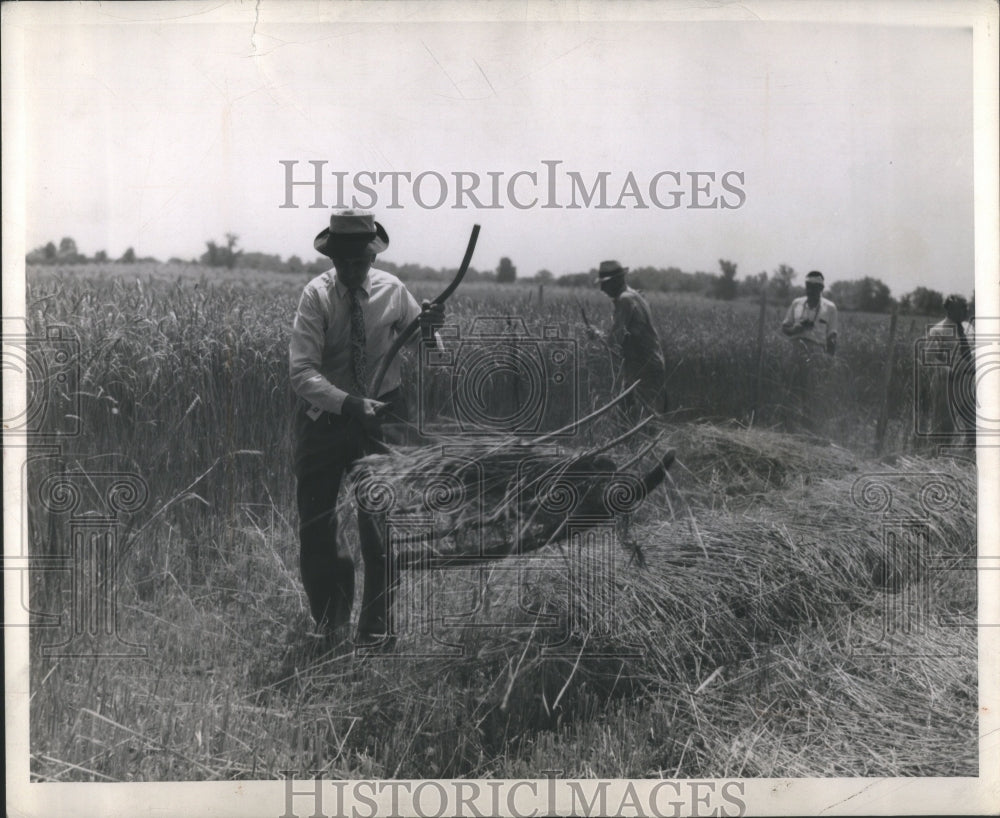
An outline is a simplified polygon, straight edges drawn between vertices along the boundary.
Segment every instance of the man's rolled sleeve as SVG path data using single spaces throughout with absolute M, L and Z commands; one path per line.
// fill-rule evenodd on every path
M 795 323 L 795 305 L 793 301 L 788 308 L 781 326 L 785 330 L 791 330 Z
M 335 386 L 321 373 L 321 366 L 324 343 L 324 320 L 323 311 L 315 291 L 307 287 L 300 299 L 292 330 L 289 351 L 289 373 L 291 385 L 294 392 L 313 407 L 340 415 L 347 393 Z
M 399 309 L 399 316 L 396 327 L 398 332 L 402 332 L 412 321 L 419 317 L 422 311 L 422 307 L 416 300 L 406 287 L 403 286 L 399 288 L 399 296 L 400 300 Z M 415 337 L 419 339 L 419 333 Z

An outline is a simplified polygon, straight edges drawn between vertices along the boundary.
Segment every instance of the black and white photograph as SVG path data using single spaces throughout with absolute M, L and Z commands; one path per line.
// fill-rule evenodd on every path
M 2 5 L 4 639 L 6 810 L 11 816 L 659 816 L 995 814 L 1000 810 L 1000 219 L 998 215 L 998 4 L 984 0 L 649 2 L 182 0 L 175 2 L 6 3 Z

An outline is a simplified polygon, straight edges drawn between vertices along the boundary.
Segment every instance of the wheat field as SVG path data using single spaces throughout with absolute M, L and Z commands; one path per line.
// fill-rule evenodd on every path
M 925 328 L 918 319 L 899 320 L 883 456 L 875 457 L 875 429 L 883 395 L 889 316 L 843 315 L 838 352 L 811 401 L 820 408 L 806 427 L 793 390 L 795 355 L 778 330 L 784 307 L 768 305 L 760 394 L 757 390 L 757 305 L 651 295 L 650 302 L 665 348 L 671 409 L 657 445 L 677 450 L 671 478 L 638 507 L 621 536 L 641 551 L 641 562 L 626 548 L 544 549 L 530 568 L 509 561 L 409 577 L 401 601 L 411 612 L 396 655 L 332 657 L 319 649 L 300 582 L 289 430 L 287 335 L 304 278 L 239 270 L 211 275 L 193 266 L 119 264 L 28 271 L 27 327 L 35 336 L 61 325 L 78 341 L 69 405 L 78 416 L 78 431 L 56 455 L 37 449 L 28 465 L 30 549 L 41 557 L 69 553 L 71 526 L 37 491 L 51 476 L 136 475 L 145 501 L 117 517 L 118 564 L 113 588 L 122 639 L 148 648 L 142 657 L 51 657 L 60 628 L 39 626 L 31 632 L 31 755 L 36 781 L 146 781 L 278 778 L 281 770 L 323 770 L 327 778 L 532 777 L 556 768 L 569 778 L 975 775 L 977 771 L 976 581 L 967 564 L 976 549 L 975 466 L 966 459 L 931 457 L 913 437 L 913 343 Z M 549 326 L 572 345 L 581 412 L 605 404 L 619 387 L 608 351 L 583 333 L 582 310 L 600 330 L 610 327 L 610 303 L 598 292 L 547 286 L 469 284 L 450 299 L 448 320 L 466 334 L 478 316 L 518 316 L 535 336 Z M 892 491 L 894 514 L 920 520 L 926 545 L 917 562 L 897 564 L 885 550 L 879 491 Z M 64 573 L 43 571 L 31 580 L 32 610 L 69 616 L 72 600 Z M 656 452 L 632 437 L 608 455 L 638 471 Z M 582 430 L 569 446 L 594 447 L 615 434 L 610 416 Z M 899 627 L 900 605 L 920 588 L 918 619 Z M 423 400 L 411 355 L 403 384 L 413 404 Z M 421 620 L 415 599 L 436 599 L 433 620 Z M 433 296 L 440 284 L 413 284 L 417 298 Z M 601 576 L 601 600 L 580 578 Z M 357 553 L 355 526 L 346 524 L 346 543 Z M 928 574 L 924 560 L 950 569 Z

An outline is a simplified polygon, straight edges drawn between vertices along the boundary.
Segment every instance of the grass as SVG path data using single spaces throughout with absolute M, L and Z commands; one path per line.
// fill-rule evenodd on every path
M 784 338 L 767 336 L 768 402 L 755 418 L 748 417 L 756 307 L 652 298 L 671 362 L 674 402 L 689 419 L 664 426 L 663 444 L 677 448 L 672 482 L 647 498 L 624 535 L 645 554 L 643 567 L 623 548 L 542 549 L 534 561 L 406 574 L 400 604 L 413 611 L 394 657 L 325 656 L 312 628 L 300 583 L 287 424 L 287 329 L 302 282 L 264 276 L 203 278 L 166 267 L 115 270 L 32 275 L 28 316 L 34 330 L 64 322 L 80 337 L 80 434 L 59 457 L 33 460 L 28 477 L 37 486 L 48 473 L 135 472 L 147 482 L 149 501 L 118 528 L 127 549 L 117 595 L 124 638 L 150 646 L 145 658 L 45 658 L 41 646 L 56 639 L 53 630 L 32 629 L 31 772 L 38 781 L 206 780 L 279 777 L 281 769 L 324 770 L 327 777 L 539 777 L 543 769 L 562 769 L 564 776 L 640 777 L 976 775 L 976 573 L 955 569 L 928 574 L 928 605 L 915 633 L 882 634 L 886 616 L 914 585 L 914 565 L 885 562 L 882 517 L 858 498 L 857 478 L 878 473 L 893 488 L 895 513 L 926 521 L 931 564 L 961 568 L 975 551 L 975 469 L 960 460 L 929 460 L 908 453 L 905 389 L 893 406 L 895 464 L 870 459 L 886 320 L 845 315 L 837 413 L 823 419 L 826 436 L 788 434 L 780 425 L 787 376 Z M 578 331 L 578 301 L 558 291 L 478 286 L 460 289 L 450 311 L 465 328 L 475 315 L 517 312 L 533 327 L 558 325 L 565 339 Z M 67 554 L 67 522 L 35 504 L 29 517 L 33 554 Z M 605 402 L 613 376 L 603 348 L 582 341 L 585 408 Z M 65 582 L 43 573 L 32 578 L 34 608 L 66 611 Z M 920 494 L 931 473 L 948 489 L 949 508 L 927 512 Z M 572 452 L 610 439 L 613 423 L 604 417 L 568 446 Z M 608 302 L 593 292 L 581 298 L 593 323 L 608 325 Z M 640 443 L 631 439 L 607 454 L 619 465 L 635 458 Z M 439 618 L 429 623 L 416 602 L 433 593 Z M 911 369 L 900 337 L 900 384 Z M 346 525 L 347 545 L 357 551 L 354 526 Z

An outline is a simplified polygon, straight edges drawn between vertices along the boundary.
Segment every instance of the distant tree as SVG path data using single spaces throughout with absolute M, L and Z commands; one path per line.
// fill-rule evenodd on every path
M 88 261 L 87 257 L 79 253 L 75 240 L 69 237 L 63 237 L 58 247 L 51 241 L 44 245 L 36 248 L 25 255 L 26 264 L 76 264 Z
M 126 250 L 120 259 L 120 262 L 125 263 L 135 263 L 136 259 L 136 255 L 134 249 L 130 245 Z
M 592 287 L 594 278 L 596 277 L 596 271 L 589 273 L 574 273 L 561 276 L 556 279 L 555 283 L 560 286 L 569 287 Z
M 705 273 L 686 273 L 673 266 L 666 268 L 640 267 L 631 270 L 629 274 L 630 284 L 636 288 L 645 291 L 709 293 L 717 276 Z M 591 273 L 592 278 L 597 278 L 597 270 L 592 268 Z
M 231 270 L 243 254 L 243 252 L 235 249 L 239 236 L 233 233 L 225 233 L 226 242 L 225 246 L 220 245 L 211 240 L 206 241 L 207 250 L 201 257 L 201 264 L 212 267 L 226 267 Z
M 843 309 L 871 312 L 887 312 L 892 303 L 891 293 L 888 286 L 878 279 L 870 277 L 856 280 L 836 282 L 829 287 L 829 293 L 828 297 Z
M 108 256 L 105 250 L 101 250 L 96 253 L 94 257 L 94 261 L 100 263 L 106 263 L 108 260 Z
M 720 276 L 710 273 L 703 272 L 687 273 L 674 266 L 666 268 L 646 267 L 632 268 L 629 273 L 629 284 L 638 290 L 649 291 L 695 293 L 705 295 L 714 294 Z M 573 273 L 560 276 L 553 281 L 557 286 L 594 288 L 598 273 L 597 268 L 592 268 L 587 272 Z
M 70 237 L 63 237 L 60 242 L 58 252 L 59 259 L 69 262 L 75 261 L 79 255 L 75 240 Z
M 740 282 L 738 290 L 740 295 L 754 297 L 759 297 L 762 291 L 767 287 L 768 277 L 766 272 L 763 271 L 755 275 L 749 275 L 745 276 L 742 282 Z
M 713 295 L 718 298 L 725 300 L 731 300 L 735 297 L 737 289 L 736 277 L 737 269 L 737 264 L 724 259 L 719 259 L 719 265 L 723 276 L 717 277 L 713 287 Z
M 516 268 L 508 257 L 502 257 L 496 271 L 497 281 L 501 283 L 513 283 L 516 279 Z
M 550 282 L 554 279 L 554 275 L 547 269 L 542 269 L 537 272 L 536 277 L 537 281 L 541 283 L 546 283 Z
M 285 265 L 282 261 L 280 255 L 255 252 L 247 252 L 239 255 L 239 262 L 241 267 L 278 272 L 285 270 Z M 229 265 L 229 250 L 223 249 L 227 257 L 226 264 Z
M 782 263 L 774 273 L 769 283 L 770 294 L 776 299 L 780 301 L 788 300 L 792 293 L 792 283 L 796 275 L 795 269 Z
M 865 277 L 859 282 L 858 301 L 858 308 L 863 311 L 870 312 L 887 312 L 892 304 L 891 292 L 889 287 L 881 280 L 871 277 Z
M 942 313 L 944 297 L 941 292 L 921 286 L 901 298 L 901 308 L 922 315 L 934 315 Z
M 25 260 L 27 264 L 50 264 L 55 262 L 57 257 L 57 248 L 52 242 L 48 242 L 46 245 L 38 247 L 26 254 Z
M 824 295 L 834 302 L 840 309 L 853 310 L 857 309 L 858 297 L 858 291 L 857 282 L 853 281 L 837 281 L 830 285 L 826 290 Z
M 296 255 L 291 255 L 286 262 L 286 268 L 289 273 L 300 273 L 303 269 L 303 263 L 301 258 Z
M 229 269 L 233 268 L 236 262 L 242 254 L 242 251 L 236 251 L 235 247 L 239 237 L 237 234 L 227 232 L 225 235 L 226 241 L 226 255 L 225 259 L 226 265 Z

